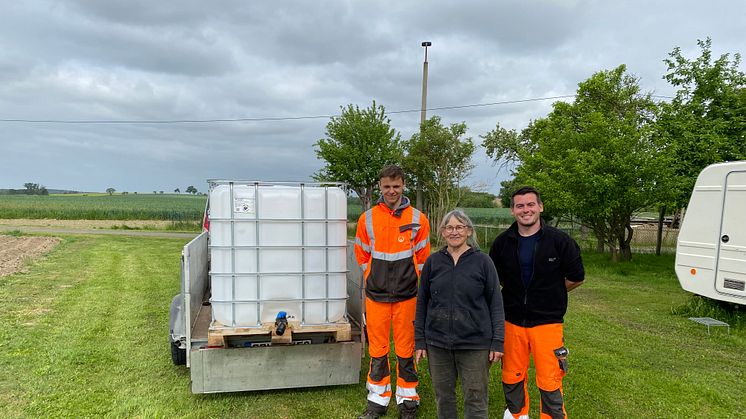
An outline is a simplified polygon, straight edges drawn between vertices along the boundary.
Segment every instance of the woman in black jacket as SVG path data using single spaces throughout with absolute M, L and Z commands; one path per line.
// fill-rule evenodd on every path
M 498 278 L 494 265 L 488 256 L 480 251 L 476 241 L 472 222 L 466 214 L 459 210 L 448 212 L 440 223 L 439 230 L 448 245 L 431 255 L 425 262 L 420 279 L 415 322 L 415 362 L 427 356 L 429 360 L 429 369 L 434 388 L 439 418 L 457 418 L 455 390 L 457 377 L 461 380 L 464 397 L 464 418 L 488 418 L 488 396 L 489 366 L 503 356 L 504 324 L 504 315 Z

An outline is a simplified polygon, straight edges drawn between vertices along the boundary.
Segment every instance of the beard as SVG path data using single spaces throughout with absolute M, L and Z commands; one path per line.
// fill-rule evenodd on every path
M 519 219 L 517 220 L 518 224 L 519 224 L 525 227 L 530 227 L 536 224 L 539 220 L 539 218 L 538 217 L 526 222 L 521 219 Z

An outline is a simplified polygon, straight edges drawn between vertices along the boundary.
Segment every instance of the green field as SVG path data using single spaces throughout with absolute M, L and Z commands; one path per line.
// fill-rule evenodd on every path
M 364 359 L 360 384 L 336 387 L 227 394 L 195 395 L 189 392 L 189 373 L 185 367 L 172 365 L 167 341 L 169 302 L 179 289 L 179 257 L 185 239 L 169 239 L 103 236 L 68 236 L 47 258 L 31 265 L 28 272 L 0 278 L 0 417 L 169 417 L 334 418 L 353 417 L 365 407 L 364 376 L 368 361 Z M 567 411 L 571 418 L 738 418 L 746 409 L 746 328 L 743 313 L 731 318 L 732 331 L 714 330 L 709 336 L 704 327 L 687 320 L 693 297 L 681 290 L 673 274 L 673 256 L 636 255 L 632 263 L 611 264 L 605 255 L 586 253 L 587 283 L 572 293 L 565 331 L 570 354 L 570 372 L 565 381 Z M 421 418 L 436 417 L 426 362 L 421 365 Z M 503 405 L 498 366 L 492 369 L 490 410 L 492 417 L 502 417 Z M 537 405 L 532 403 L 531 417 L 539 417 Z M 390 409 L 387 417 L 396 417 L 396 409 Z M 531 391 L 532 401 L 539 400 L 535 391 Z
M 112 195 L 96 194 L 89 195 L 54 195 L 44 196 L 22 195 L 0 195 L 0 219 L 15 219 L 19 218 L 32 219 L 103 220 L 156 220 L 179 221 L 198 221 L 202 218 L 207 197 L 203 196 L 164 194 L 116 194 Z
M 482 224 L 493 225 L 504 225 L 512 223 L 513 219 L 509 209 L 503 208 L 463 208 L 466 213 L 472 219 L 473 223 L 478 225 Z M 357 221 L 362 211 L 362 208 L 360 204 L 356 202 L 348 202 L 348 221 Z M 434 224 L 441 221 L 439 220 L 430 220 L 431 224 Z

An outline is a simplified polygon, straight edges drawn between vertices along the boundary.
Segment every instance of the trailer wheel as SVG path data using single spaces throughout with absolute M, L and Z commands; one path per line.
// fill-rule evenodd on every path
M 179 342 L 175 342 L 171 341 L 171 351 L 172 361 L 174 365 L 186 365 L 186 349 L 179 348 Z

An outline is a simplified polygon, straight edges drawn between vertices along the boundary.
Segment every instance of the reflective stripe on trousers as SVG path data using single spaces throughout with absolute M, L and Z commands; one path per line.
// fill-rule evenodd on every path
M 502 360 L 503 365 L 502 374 L 503 388 L 508 409 L 513 418 L 520 418 L 528 415 L 529 407 L 529 397 L 527 389 L 527 376 L 529 364 L 529 356 L 533 357 L 536 374 L 536 383 L 540 393 L 540 411 L 542 419 L 555 419 L 567 417 L 564 407 L 563 397 L 562 382 L 565 372 L 560 367 L 559 361 L 554 351 L 563 347 L 563 327 L 561 323 L 549 324 L 526 328 L 505 321 L 505 354 Z

